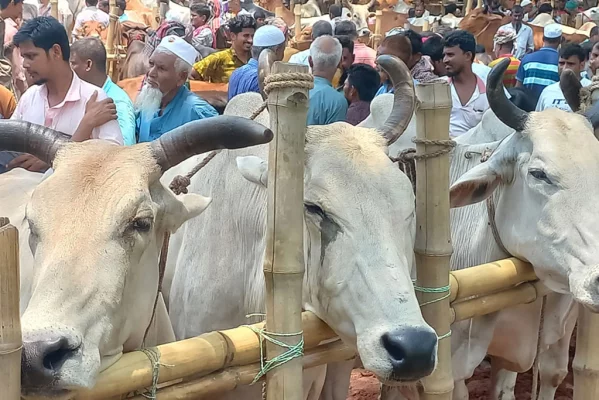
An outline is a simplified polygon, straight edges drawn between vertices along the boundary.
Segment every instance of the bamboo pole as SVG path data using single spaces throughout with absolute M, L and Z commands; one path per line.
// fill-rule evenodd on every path
M 597 350 L 599 346 L 599 315 L 591 312 L 580 304 L 579 306 L 579 312 L 576 343 L 576 351 L 572 366 L 574 378 L 574 383 L 573 400 L 580 400 L 599 399 L 599 354 Z
M 473 0 L 467 0 L 466 7 L 465 9 L 464 16 L 468 15 L 468 14 L 472 9 L 473 4 Z
M 59 20 L 58 5 L 58 0 L 50 0 L 51 14 L 52 17 L 58 20 Z M 67 30 L 68 31 L 68 27 L 65 27 Z
M 275 17 L 282 17 L 283 15 L 283 8 L 282 6 L 280 7 L 276 7 L 275 10 Z
M 376 50 L 382 38 L 382 17 L 383 15 L 382 10 L 376 10 L 375 15 L 375 33 L 373 37 L 373 46 L 372 48 Z
M 417 286 L 427 288 L 441 288 L 449 285 L 449 272 L 452 249 L 450 241 L 449 212 L 449 152 L 439 156 L 418 160 L 416 164 L 417 177 L 416 210 L 417 229 L 416 233 L 415 250 L 417 273 Z M 438 363 L 434 373 L 422 380 L 423 387 L 421 396 L 422 400 L 451 400 L 454 385 L 451 367 L 451 339 L 447 335 L 450 331 L 449 298 L 439 301 L 430 303 L 421 308 L 423 316 L 427 323 L 436 330 L 437 335 L 444 338 L 439 340 L 437 353 Z M 421 105 L 416 113 L 417 123 L 417 138 L 421 140 L 449 140 L 449 118 L 451 107 L 451 97 L 448 83 L 416 85 L 416 93 Z M 428 145 L 417 143 L 417 154 L 424 154 L 439 150 L 439 146 Z M 429 302 L 440 297 L 440 293 L 430 293 L 418 292 L 420 303 Z
M 113 82 L 118 82 L 118 73 L 117 62 L 118 58 L 117 54 L 119 50 L 115 45 L 117 31 L 118 15 L 118 10 L 115 0 L 109 0 L 109 6 L 110 10 L 109 19 L 109 23 L 107 35 L 107 43 L 106 50 L 108 54 L 114 56 L 107 59 L 107 71 Z
M 2 388 L 2 398 L 8 400 L 19 400 L 21 389 L 21 354 L 22 344 L 20 318 L 20 299 L 19 294 L 20 288 L 18 232 L 16 228 L 9 224 L 8 218 L 0 218 L 0 388 Z
M 163 389 L 158 391 L 156 400 L 184 400 L 211 399 L 214 395 L 231 391 L 242 385 L 250 385 L 261 368 L 258 362 L 253 364 L 230 368 L 204 377 L 197 380 L 181 383 Z M 314 348 L 307 351 L 303 359 L 303 367 L 304 369 L 332 362 L 338 362 L 350 360 L 355 357 L 355 352 L 338 339 L 337 341 Z M 142 395 L 140 395 L 128 400 L 143 400 L 147 399 Z
M 208 333 L 192 338 L 162 345 L 156 347 L 160 354 L 160 366 L 158 383 L 169 382 L 174 380 L 191 376 L 200 377 L 224 368 L 249 364 L 258 361 L 260 356 L 259 338 L 252 330 L 245 327 L 238 327 L 233 329 Z M 152 365 L 146 355 L 141 350 L 125 354 L 111 367 L 99 375 L 94 388 L 79 395 L 76 400 L 103 400 L 150 386 L 152 382 Z M 305 337 L 305 349 L 312 349 L 325 340 L 335 339 L 336 335 L 328 326 L 312 313 L 304 312 L 302 316 L 302 325 Z M 264 329 L 264 323 L 251 325 L 255 329 Z
M 483 6 L 483 0 L 477 0 L 477 8 L 482 8 Z
M 269 159 L 268 195 L 267 242 L 264 269 L 266 288 L 266 325 L 268 331 L 288 336 L 278 336 L 274 338 L 290 346 L 297 346 L 301 340 L 302 291 L 304 271 L 303 221 L 304 213 L 304 151 L 307 113 L 308 109 L 308 88 L 282 87 L 272 90 L 268 97 L 268 106 L 270 113 L 270 126 L 274 133 L 274 139 L 270 142 Z M 270 400 L 303 400 L 302 362 L 300 356 L 289 360 L 267 373 L 266 398 Z M 308 73 L 307 66 L 275 62 L 271 74 L 300 73 Z M 269 361 L 290 351 L 267 340 L 266 345 L 266 356 Z
M 295 40 L 298 43 L 301 36 L 302 27 L 301 24 L 301 4 L 296 4 L 293 9 L 295 18 L 295 28 L 294 32 Z
M 579 29 L 583 24 L 583 14 L 581 13 L 582 14 L 577 14 L 575 18 L 575 29 Z
M 430 25 L 429 20 L 430 19 L 426 18 L 423 23 L 422 28 L 422 32 L 426 32 L 430 30 Z

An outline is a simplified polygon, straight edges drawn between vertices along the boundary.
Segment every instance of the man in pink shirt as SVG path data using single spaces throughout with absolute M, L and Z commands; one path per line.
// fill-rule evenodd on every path
M 375 67 L 376 65 L 376 51 L 363 43 L 357 40 L 358 36 L 355 23 L 351 21 L 340 21 L 335 26 L 335 36 L 342 35 L 348 36 L 352 40 L 354 41 L 354 64 L 366 64 Z
M 81 80 L 71 69 L 69 63 L 70 51 L 67 34 L 63 26 L 52 17 L 37 17 L 25 23 L 14 38 L 14 43 L 20 50 L 24 60 L 23 68 L 35 84 L 22 96 L 11 118 L 46 126 L 71 136 L 73 141 L 82 141 L 90 139 L 103 139 L 122 146 L 123 138 L 116 117 L 116 108 L 114 104 L 100 88 Z M 49 167 L 32 155 L 26 154 L 14 158 L 8 165 L 8 169 L 20 166 L 32 171 L 43 171 Z
M 12 80 L 13 86 L 17 100 L 25 91 L 27 87 L 26 81 L 22 67 L 22 58 L 18 49 L 13 44 L 13 39 L 18 30 L 16 20 L 22 17 L 23 5 L 22 0 L 0 0 L 0 14 L 5 23 L 4 47 L 8 49 L 7 55 L 12 65 Z

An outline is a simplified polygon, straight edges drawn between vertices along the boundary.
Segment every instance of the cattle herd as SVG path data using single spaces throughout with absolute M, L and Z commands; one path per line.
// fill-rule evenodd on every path
M 248 314 L 264 310 L 265 285 L 262 273 L 266 245 L 269 142 L 272 138 L 268 109 L 251 122 L 249 118 L 263 102 L 260 93 L 244 93 L 226 103 L 226 86 L 201 83 L 194 89 L 223 110 L 223 115 L 186 124 L 149 143 L 120 148 L 96 139 L 76 144 L 49 128 L 16 121 L 0 120 L 0 149 L 31 153 L 53 167 L 45 174 L 16 169 L 0 175 L 0 216 L 6 216 L 19 229 L 22 333 L 22 397 L 72 399 L 80 390 L 93 388 L 98 375 L 116 362 L 124 352 L 246 324 Z M 598 106 L 581 113 L 567 113 L 556 108 L 534 113 L 521 110 L 507 99 L 501 82 L 510 60 L 504 60 L 491 70 L 487 88 L 489 107 L 479 125 L 457 138 L 450 156 L 452 271 L 513 256 L 531 263 L 539 279 L 551 290 L 545 299 L 452 324 L 451 342 L 455 400 L 469 399 L 465 382 L 487 355 L 493 365 L 492 399 L 513 399 L 516 374 L 530 369 L 538 356 L 540 399 L 551 400 L 568 370 L 568 345 L 578 317 L 577 303 L 599 313 L 599 209 Z M 377 61 L 391 79 L 396 92 L 377 96 L 371 106 L 371 115 L 357 127 L 343 122 L 307 127 L 305 149 L 304 210 L 304 309 L 313 312 L 359 355 L 363 366 L 392 388 L 388 398 L 404 398 L 400 387 L 430 375 L 437 362 L 437 334 L 423 319 L 414 290 L 415 197 L 410 179 L 388 158 L 412 147 L 418 121 L 413 116 L 417 103 L 409 69 L 394 56 L 381 56 Z M 305 398 L 346 400 L 353 360 L 304 370 Z M 213 149 L 224 149 L 193 178 L 187 194 L 175 195 L 168 187 L 174 176 L 184 175 Z M 162 291 L 155 308 L 160 249 L 165 232 L 172 233 Z M 477 8 L 458 23 L 476 30 L 480 23 L 500 25 L 501 18 Z M 358 26 L 369 26 L 374 0 L 366 4 L 343 3 Z M 211 399 L 261 399 L 260 386 L 245 386 Z M 302 18 L 311 21 L 324 17 L 323 2 L 310 0 L 302 6 Z M 273 11 L 271 2 L 251 3 L 231 0 L 230 8 Z M 189 23 L 189 9 L 170 0 L 168 10 Z M 142 77 L 122 75 L 121 85 L 135 93 Z M 128 4 L 137 14 L 151 13 L 153 5 L 131 0 Z M 486 200 L 495 202 L 494 219 L 500 243 L 490 226 Z M 576 92 L 566 97 L 574 112 L 581 108 Z M 71 2 L 58 8 L 77 13 L 80 5 Z M 139 69 L 120 64 L 121 71 L 144 71 L 142 55 Z M 386 5 L 401 14 L 405 2 Z M 155 311 L 156 329 L 145 335 Z M 142 47 L 131 43 L 130 48 L 142 54 Z

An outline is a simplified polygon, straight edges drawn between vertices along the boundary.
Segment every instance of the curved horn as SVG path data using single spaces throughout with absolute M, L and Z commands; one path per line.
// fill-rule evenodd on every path
M 382 55 L 377 58 L 377 62 L 390 78 L 393 84 L 394 90 L 394 100 L 392 110 L 384 125 L 379 130 L 388 141 L 389 146 L 395 142 L 403 133 L 407 127 L 413 115 L 415 107 L 415 97 L 413 81 L 409 70 L 405 64 L 397 57 L 388 55 Z
M 582 88 L 582 84 L 573 71 L 569 70 L 564 70 L 560 77 L 560 87 L 564 95 L 566 101 L 574 113 L 575 112 L 579 112 L 581 103 L 580 98 L 580 89 Z
M 260 92 L 264 100 L 268 97 L 264 90 L 264 82 L 266 78 L 270 73 L 272 65 L 275 61 L 275 53 L 270 49 L 265 49 L 260 53 L 259 60 L 258 77 Z
M 43 126 L 22 121 L 10 120 L 0 120 L 0 150 L 14 151 L 31 154 L 48 164 L 52 165 L 56 154 L 66 143 L 70 142 L 70 137 L 62 133 Z
M 506 125 L 519 132 L 523 131 L 529 116 L 526 112 L 522 110 L 515 105 L 506 97 L 503 85 L 503 75 L 507 68 L 510 62 L 510 58 L 505 58 L 495 65 L 489 74 L 487 80 L 487 96 L 490 107 L 497 117 L 501 121 Z
M 246 118 L 231 116 L 218 116 L 190 122 L 171 131 L 151 143 L 151 148 L 159 166 L 165 171 L 194 155 L 217 149 L 233 149 L 253 146 L 270 142 L 273 137 L 272 131 L 260 124 Z

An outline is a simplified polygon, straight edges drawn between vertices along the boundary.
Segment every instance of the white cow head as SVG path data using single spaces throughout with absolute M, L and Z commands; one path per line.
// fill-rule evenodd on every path
M 346 123 L 336 123 L 324 126 L 308 126 L 305 150 L 306 157 L 304 194 L 305 220 L 304 238 L 305 244 L 304 308 L 314 312 L 334 329 L 344 341 L 358 351 L 365 366 L 387 383 L 416 380 L 431 373 L 436 363 L 437 336 L 422 318 L 411 280 L 415 226 L 414 194 L 408 178 L 389 160 L 387 146 L 401 135 L 411 119 L 415 105 L 413 84 L 408 68 L 396 57 L 382 56 L 378 61 L 395 83 L 395 101 L 392 112 L 381 130 L 354 127 Z M 256 157 L 238 158 L 239 171 L 249 180 L 264 187 L 267 183 L 267 163 Z
M 368 20 L 370 13 L 369 9 L 373 6 L 376 0 L 370 0 L 370 2 L 364 5 L 352 4 L 350 0 L 343 0 L 342 5 L 350 11 L 351 15 L 351 19 L 356 25 L 358 30 L 364 28 L 368 28 Z
M 517 131 L 502 142 L 487 161 L 470 170 L 455 182 L 451 189 L 451 203 L 455 208 L 484 200 L 499 188 L 496 216 L 498 230 L 502 241 L 511 254 L 532 263 L 539 278 L 551 289 L 563 293 L 571 293 L 576 300 L 595 311 L 599 311 L 599 209 L 596 200 L 599 196 L 599 141 L 594 137 L 592 125 L 585 116 L 569 113 L 556 109 L 527 113 L 519 109 L 505 97 L 501 82 L 503 74 L 509 62 L 502 61 L 491 72 L 488 78 L 488 97 L 491 108 L 502 122 Z
M 236 148 L 269 142 L 273 133 L 255 122 L 234 117 L 217 117 L 186 124 L 153 142 L 129 147 L 116 146 L 100 140 L 92 140 L 82 143 L 70 143 L 62 134 L 40 126 L 14 121 L 1 121 L 0 148 L 31 153 L 52 165 L 55 171 L 36 188 L 27 207 L 26 218 L 31 228 L 30 245 L 34 258 L 31 298 L 22 316 L 23 345 L 22 366 L 23 395 L 27 398 L 42 395 L 64 399 L 73 397 L 77 388 L 92 388 L 99 372 L 115 362 L 123 352 L 139 348 L 150 321 L 158 285 L 158 255 L 164 233 L 174 231 L 187 220 L 201 213 L 212 200 L 199 195 L 189 194 L 177 197 L 158 181 L 164 171 L 192 155 L 217 148 Z

